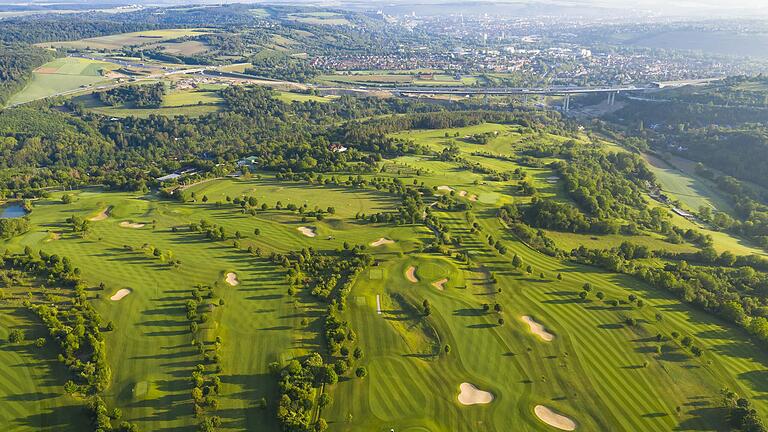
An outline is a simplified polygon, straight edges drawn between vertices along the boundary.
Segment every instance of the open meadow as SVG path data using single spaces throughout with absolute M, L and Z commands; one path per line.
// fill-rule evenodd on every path
M 73 41 L 45 43 L 41 45 L 57 48 L 87 49 L 98 50 L 118 50 L 125 47 L 162 43 L 169 40 L 189 36 L 201 35 L 210 32 L 205 29 L 164 29 L 162 30 L 153 30 L 104 36 Z
M 109 81 L 108 73 L 120 67 L 113 63 L 76 57 L 65 57 L 57 59 L 45 64 L 34 71 L 31 79 L 27 85 L 10 99 L 9 104 L 13 105 L 58 95 L 64 93 L 86 88 L 95 84 Z

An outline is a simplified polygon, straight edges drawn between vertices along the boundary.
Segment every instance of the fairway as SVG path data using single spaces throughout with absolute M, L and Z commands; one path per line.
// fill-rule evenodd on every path
M 100 313 L 116 327 L 106 338 L 113 378 L 105 396 L 129 419 L 147 430 L 190 427 L 187 374 L 197 355 L 190 347 L 183 306 L 194 286 L 212 286 L 211 323 L 201 326 L 202 335 L 222 341 L 220 414 L 226 421 L 224 430 L 277 429 L 271 409 L 253 409 L 251 401 L 265 399 L 268 408 L 275 403 L 276 383 L 267 370 L 270 362 L 284 362 L 323 348 L 320 335 L 322 307 L 302 294 L 292 298 L 284 289 L 284 269 L 245 251 L 259 248 L 261 256 L 309 247 L 329 250 L 349 243 L 367 245 L 379 264 L 356 277 L 344 315 L 358 335 L 370 376 L 343 381 L 326 389 L 334 400 L 323 412 L 335 431 L 380 430 L 504 430 L 510 423 L 523 432 L 548 430 L 535 413 L 570 419 L 582 430 L 669 430 L 682 423 L 698 431 L 717 423 L 718 392 L 724 384 L 748 396 L 763 410 L 765 390 L 749 373 L 768 366 L 768 359 L 739 332 L 632 278 L 564 262 L 534 251 L 511 236 L 487 211 L 507 199 L 507 182 L 477 182 L 446 162 L 400 157 L 397 170 L 424 169 L 423 180 L 442 193 L 469 191 L 462 199 L 478 193 L 475 209 L 482 230 L 495 233 L 542 278 L 508 267 L 509 256 L 500 256 L 473 239 L 462 213 L 434 211 L 452 232 L 465 238 L 458 250 L 474 258 L 471 266 L 452 257 L 419 251 L 432 235 L 425 226 L 391 226 L 361 222 L 355 217 L 393 209 L 398 201 L 386 192 L 370 189 L 280 181 L 267 172 L 257 178 L 219 179 L 190 186 L 185 193 L 196 198 L 184 203 L 149 196 L 93 189 L 77 191 L 71 204 L 61 204 L 58 193 L 34 203 L 31 232 L 6 243 L 15 251 L 27 246 L 70 257 L 88 281 L 107 283 L 93 301 Z M 183 227 L 201 219 L 213 221 L 239 237 L 238 246 L 209 240 Z M 689 357 L 675 343 L 664 343 L 659 353 L 653 334 L 674 332 L 692 336 L 706 351 L 701 359 Z M 70 213 L 93 219 L 87 236 L 69 232 L 65 219 Z M 308 209 L 334 207 L 325 219 L 309 221 L 287 208 L 290 203 Z M 230 200 L 249 195 L 271 209 L 248 215 Z M 606 294 L 606 300 L 579 300 L 577 293 L 585 281 Z M 629 305 L 609 306 L 607 299 L 624 299 L 632 293 L 647 302 L 642 309 Z M 173 268 L 146 251 L 149 246 L 169 253 L 181 263 Z M 643 323 L 633 328 L 622 323 L 628 315 Z M 501 139 L 515 141 L 515 132 L 502 130 Z M 472 132 L 499 130 L 497 125 L 486 125 Z M 507 140 L 489 144 L 504 152 Z M 421 312 L 426 301 L 430 307 L 429 317 Z M 15 386 L 34 385 L 29 377 Z M 66 398 L 54 402 L 66 407 Z

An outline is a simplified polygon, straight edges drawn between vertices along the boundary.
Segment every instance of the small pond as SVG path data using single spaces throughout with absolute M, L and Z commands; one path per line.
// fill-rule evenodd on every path
M 19 218 L 24 217 L 27 213 L 22 204 L 23 203 L 10 203 L 0 207 L 0 218 L 6 219 L 11 218 Z

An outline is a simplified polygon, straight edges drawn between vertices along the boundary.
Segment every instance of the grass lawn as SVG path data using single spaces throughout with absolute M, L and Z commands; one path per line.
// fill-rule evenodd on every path
M 708 207 L 718 211 L 733 212 L 732 208 L 719 191 L 708 181 L 682 172 L 659 158 L 649 154 L 644 155 L 649 166 L 656 176 L 665 194 L 680 201 L 684 206 L 691 210 L 696 211 L 701 207 Z
M 189 430 L 198 424 L 192 413 L 189 376 L 201 357 L 192 344 L 184 305 L 197 284 L 214 286 L 214 297 L 207 301 L 211 316 L 198 337 L 208 341 L 222 337 L 221 430 L 280 431 L 275 418 L 278 378 L 268 373 L 268 365 L 323 350 L 323 306 L 303 290 L 289 296 L 286 270 L 247 252 L 249 246 L 266 255 L 310 248 L 323 251 L 364 244 L 376 263 L 355 277 L 343 313 L 364 353 L 360 363 L 370 371 L 366 378 L 346 377 L 325 388 L 333 401 L 321 411 L 333 431 L 551 431 L 533 413 L 539 403 L 573 419 L 582 431 L 726 430 L 719 391 L 725 386 L 749 398 L 760 413 L 768 412 L 768 354 L 738 329 L 632 278 L 546 256 L 517 241 L 496 217 L 499 205 L 528 199 L 514 195 L 515 181 L 493 181 L 430 155 L 398 157 L 381 162 L 379 173 L 363 175 L 422 182 L 439 194 L 452 194 L 473 204 L 468 211 L 433 211 L 454 238 L 461 238 L 448 255 L 426 252 L 435 235 L 424 225 L 375 224 L 359 220 L 356 215 L 392 211 L 401 204 L 401 197 L 373 189 L 279 181 L 270 172 L 247 178 L 209 180 L 186 188 L 190 203 L 163 199 L 152 193 L 145 195 L 90 189 L 74 191 L 74 202 L 63 205 L 58 192 L 35 202 L 29 232 L 2 245 L 16 252 L 27 246 L 70 258 L 90 286 L 106 283 L 105 291 L 89 291 L 96 308 L 116 329 L 106 334 L 108 359 L 114 375 L 105 398 L 144 430 Z M 74 401 L 61 396 L 61 382 L 40 382 L 36 376 L 60 376 L 43 365 L 1 344 L 0 369 L 18 368 L 0 388 L 0 396 L 19 405 L 0 404 L 0 418 L 24 419 L 47 412 L 53 423 L 62 422 Z M 439 151 L 452 139 L 466 158 L 476 149 L 513 156 L 529 133 L 514 127 L 486 124 L 468 128 L 397 133 Z M 548 232 L 559 245 L 609 247 L 627 238 L 622 236 L 585 236 Z M 543 195 L 567 200 L 548 168 L 525 168 Z M 489 404 L 468 406 L 458 403 L 459 386 L 466 382 L 495 396 Z M 200 219 L 221 225 L 231 237 L 225 241 L 212 241 L 186 227 Z M 88 235 L 72 233 L 66 219 L 72 215 L 92 217 L 108 209 L 108 217 L 92 222 Z M 704 355 L 695 358 L 675 340 L 657 341 L 656 334 L 669 335 L 691 336 Z M 321 220 L 276 207 L 276 203 L 334 210 Z M 0 341 L 10 328 L 34 324 L 28 317 L 0 315 Z M 230 201 L 241 196 L 253 197 L 270 209 L 249 214 Z M 146 244 L 170 252 L 182 264 L 176 268 L 141 250 Z M 631 238 L 638 243 L 686 252 L 691 246 L 666 244 L 656 235 Z M 474 160 L 500 171 L 515 170 L 517 162 L 478 157 Z M 547 342 L 532 332 L 522 316 L 530 316 L 554 337 Z M 499 132 L 484 145 L 473 144 L 464 137 L 481 132 Z M 488 247 L 487 234 L 504 243 L 510 250 L 503 256 Z M 514 253 L 533 269 L 530 275 L 510 265 Z M 35 405 L 13 394 L 52 394 Z M 715 248 L 733 247 L 734 238 L 715 237 Z M 595 289 L 586 301 L 577 295 L 587 281 Z M 597 290 L 622 303 L 615 307 L 595 297 Z M 108 299 L 121 288 L 132 292 L 117 302 Z M 630 294 L 644 299 L 642 308 L 626 301 Z M 234 287 L 224 281 L 230 271 L 241 282 Z M 456 251 L 471 256 L 471 265 L 456 259 Z M 38 430 L 37 423 L 21 420 L 26 430 Z M 263 409 L 254 406 L 263 397 L 268 405 Z M 381 237 L 392 242 L 374 246 Z M 432 313 L 422 312 L 425 299 Z M 478 223 L 473 234 L 469 219 Z
M 121 106 L 110 106 L 104 104 L 91 94 L 84 95 L 76 97 L 75 100 L 82 103 L 87 108 L 92 111 L 106 116 L 121 117 L 131 116 L 145 118 L 151 115 L 162 115 L 170 117 L 180 115 L 196 117 L 219 111 L 224 101 L 218 94 L 215 88 L 203 88 L 188 90 L 171 90 L 164 98 L 162 105 L 158 108 L 137 108 Z
M 56 360 L 58 353 L 52 343 L 40 349 L 34 345 L 34 340 L 45 335 L 45 331 L 38 324 L 37 318 L 17 304 L 5 304 L 0 307 L 0 395 L 0 423 L 10 430 L 22 432 L 43 431 L 82 431 L 90 427 L 82 407 L 83 401 L 67 395 L 63 391 L 63 385 L 69 375 L 68 369 Z M 25 334 L 25 342 L 13 345 L 6 342 L 10 330 L 22 330 Z M 18 290 L 25 292 L 34 288 L 21 286 Z M 11 287 L 6 287 L 3 290 L 7 296 Z
M 330 96 L 321 96 L 305 94 L 283 91 L 278 91 L 277 94 L 277 99 L 284 101 L 282 102 L 290 103 L 295 101 L 300 102 L 305 102 L 312 101 L 316 102 L 325 103 L 332 101 L 336 97 Z
M 57 94 L 93 85 L 100 82 L 105 82 L 109 80 L 100 71 L 116 70 L 119 66 L 113 63 L 70 57 L 57 59 L 47 63 L 34 71 L 32 78 L 24 88 L 10 99 L 9 104 L 15 104 L 27 102 L 53 96 Z

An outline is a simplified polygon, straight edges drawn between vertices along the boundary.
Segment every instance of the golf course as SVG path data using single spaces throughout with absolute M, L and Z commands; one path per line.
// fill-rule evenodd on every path
M 32 202 L 28 232 L 5 241 L 6 254 L 38 253 L 68 257 L 86 285 L 86 295 L 111 331 L 103 332 L 111 378 L 102 397 L 142 430 L 180 429 L 195 424 L 188 374 L 202 361 L 196 340 L 213 347 L 220 385 L 215 411 L 223 430 L 277 430 L 278 385 L 269 364 L 283 365 L 314 352 L 328 353 L 323 336 L 325 306 L 305 290 L 287 289 L 292 270 L 268 257 L 309 249 L 331 253 L 358 244 L 374 263 L 349 279 L 349 293 L 339 315 L 354 333 L 365 377 L 345 376 L 318 389 L 330 399 L 316 411 L 334 431 L 388 431 L 508 430 L 509 424 L 522 431 L 575 430 L 720 430 L 722 387 L 749 398 L 758 410 L 765 410 L 767 355 L 741 330 L 632 277 L 549 256 L 520 241 L 495 214 L 499 206 L 524 199 L 509 193 L 519 180 L 495 180 L 434 156 L 403 156 L 382 163 L 378 174 L 352 177 L 340 173 L 330 182 L 291 180 L 268 173 L 203 181 L 179 188 L 182 199 L 147 193 L 115 192 L 96 187 L 50 194 Z M 0 350 L 0 363 L 5 374 L 0 393 L 15 415 L 3 414 L 14 430 L 79 430 L 78 423 L 61 424 L 64 418 L 80 416 L 81 394 L 62 395 L 53 348 L 31 346 L 41 331 L 22 303 L 50 289 L 24 279 L 4 289 L 2 332 L 23 329 L 27 342 Z M 391 224 L 367 221 L 365 216 L 394 211 L 400 203 L 397 195 L 370 185 L 395 180 L 408 184 L 418 182 L 434 192 L 426 204 L 450 198 L 466 204 L 461 211 L 429 205 L 430 213 L 456 241 L 441 251 L 426 247 L 435 240 L 432 228 L 419 223 Z M 483 150 L 513 155 L 525 139 L 525 132 L 498 123 L 466 128 L 400 132 L 438 152 L 447 136 L 495 133 Z M 562 186 L 546 180 L 557 175 L 549 167 L 530 169 L 511 161 L 478 156 L 471 142 L 457 146 L 467 158 L 501 171 L 524 169 L 543 197 L 568 202 Z M 201 321 L 189 329 L 187 301 L 194 292 L 206 294 L 198 298 Z M 649 247 L 664 247 L 664 240 L 650 233 L 637 233 Z M 201 224 L 226 233 L 223 238 L 206 236 L 192 226 Z M 688 336 L 704 353 L 693 357 L 679 340 Z M 503 254 L 483 240 L 488 234 L 507 245 Z M 605 236 L 604 247 L 629 238 Z M 327 209 L 323 218 L 306 218 L 317 209 Z M 579 295 L 585 285 L 592 287 L 589 296 Z

